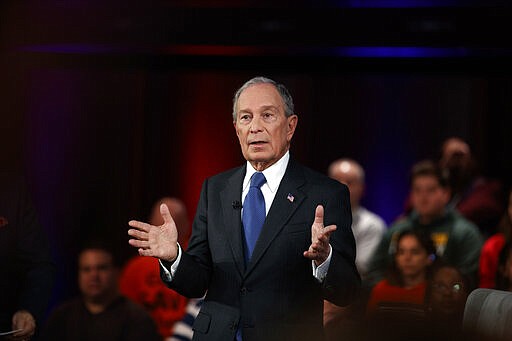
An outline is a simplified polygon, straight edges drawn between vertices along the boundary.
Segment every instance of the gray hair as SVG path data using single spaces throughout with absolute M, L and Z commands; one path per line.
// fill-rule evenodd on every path
M 284 103 L 284 108 L 285 116 L 288 117 L 294 114 L 294 105 L 292 97 L 286 87 L 282 84 L 278 83 L 271 79 L 264 77 L 254 77 L 242 85 L 236 92 L 233 99 L 233 121 L 236 122 L 237 112 L 237 108 L 238 100 L 242 92 L 249 87 L 256 84 L 272 84 L 276 89 L 280 95 Z

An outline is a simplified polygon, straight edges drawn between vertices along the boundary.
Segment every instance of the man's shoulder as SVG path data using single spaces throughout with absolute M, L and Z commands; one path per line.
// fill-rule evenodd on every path
M 465 234 L 471 233 L 480 235 L 480 231 L 477 225 L 457 212 L 452 210 L 451 215 L 451 216 L 453 220 L 453 231 L 454 233 Z
M 212 182 L 224 181 L 228 179 L 237 174 L 244 174 L 243 171 L 245 170 L 246 164 L 239 166 L 220 172 L 207 178 L 207 181 Z
M 388 230 L 390 232 L 400 232 L 406 229 L 410 229 L 414 226 L 413 225 L 411 218 L 408 216 L 402 216 L 396 219 L 391 225 Z
M 63 302 L 59 305 L 54 308 L 50 316 L 53 320 L 58 319 L 64 319 L 68 320 L 74 317 L 80 312 L 85 310 L 83 302 L 81 298 L 77 297 Z
M 383 218 L 374 212 L 371 211 L 364 207 L 360 206 L 358 209 L 358 213 L 360 214 L 361 224 L 362 226 L 370 228 L 374 228 L 380 230 L 385 230 L 387 225 Z

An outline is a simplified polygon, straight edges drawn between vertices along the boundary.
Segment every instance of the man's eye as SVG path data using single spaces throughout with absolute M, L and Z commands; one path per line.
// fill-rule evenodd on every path
M 275 119 L 274 118 L 274 114 L 270 112 L 265 112 L 267 113 L 263 113 L 263 118 L 268 121 L 271 120 Z
M 240 118 L 241 121 L 246 121 L 250 119 L 250 116 L 246 114 L 245 115 L 241 115 Z

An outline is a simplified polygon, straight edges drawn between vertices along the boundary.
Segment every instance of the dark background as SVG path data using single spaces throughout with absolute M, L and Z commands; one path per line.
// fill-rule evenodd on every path
M 190 1 L 184 6 L 181 1 L 4 1 L 0 6 L 0 161 L 1 169 L 25 174 L 42 224 L 48 235 L 60 270 L 53 305 L 76 293 L 75 260 L 78 247 L 89 236 L 100 233 L 111 241 L 123 260 L 136 253 L 127 246 L 127 220 L 146 219 L 153 201 L 166 194 L 184 199 L 192 219 L 204 177 L 238 165 L 243 161 L 231 120 L 233 92 L 250 77 L 264 75 L 286 84 L 294 98 L 300 122 L 290 151 L 296 159 L 323 173 L 336 157 L 353 157 L 366 167 L 368 190 L 363 204 L 391 223 L 401 211 L 408 188 L 406 175 L 413 162 L 426 157 L 437 157 L 442 140 L 455 134 L 469 141 L 484 174 L 510 184 L 512 139 L 511 134 L 512 89 L 510 24 L 512 9 L 499 1 Z

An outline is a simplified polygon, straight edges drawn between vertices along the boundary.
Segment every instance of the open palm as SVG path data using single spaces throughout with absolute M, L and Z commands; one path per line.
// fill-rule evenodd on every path
M 172 217 L 166 204 L 162 204 L 160 207 L 160 212 L 164 220 L 163 224 L 159 226 L 150 225 L 150 224 L 134 220 L 130 221 L 128 225 L 134 228 L 128 230 L 128 234 L 133 238 L 129 240 L 129 244 L 137 248 L 140 255 L 143 256 L 151 256 L 163 260 L 172 262 L 176 259 L 178 251 L 177 242 L 178 235 L 176 225 Z

